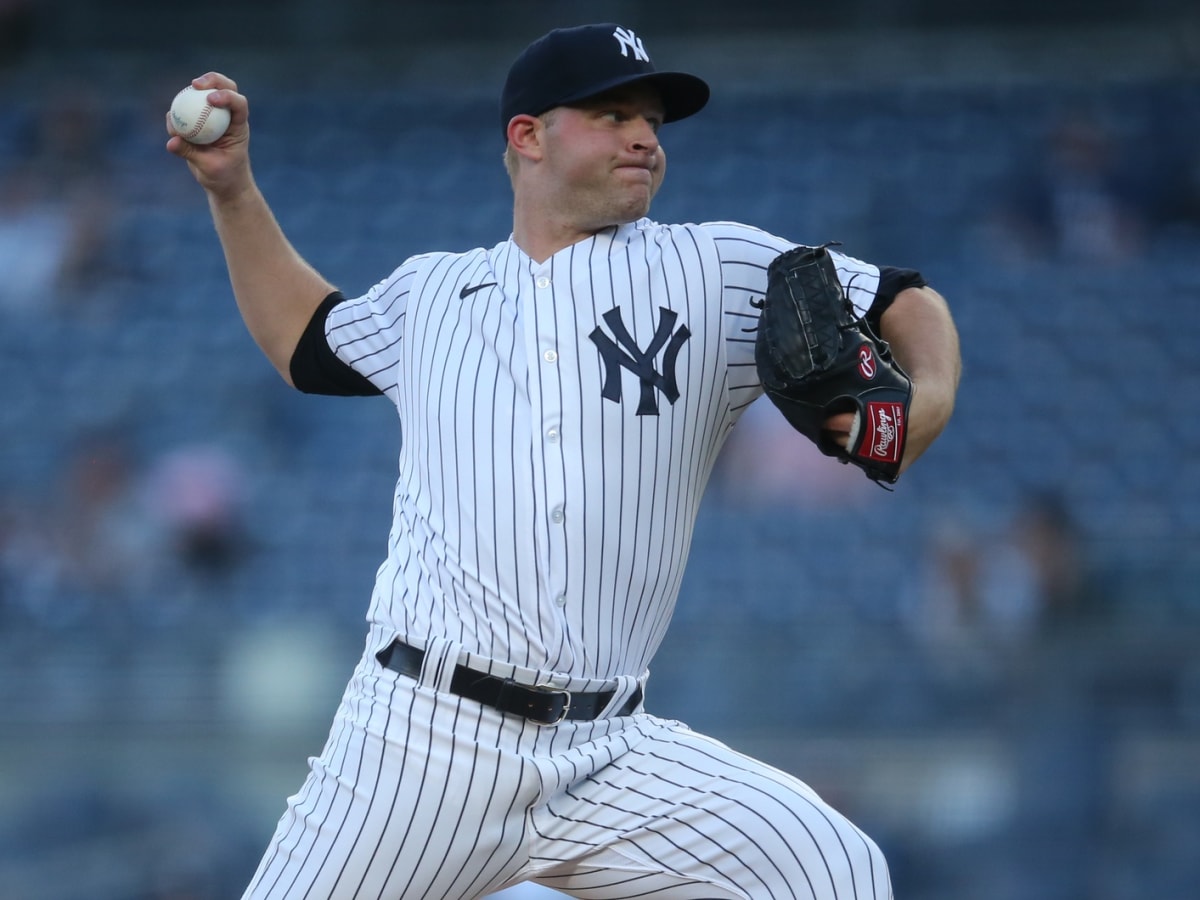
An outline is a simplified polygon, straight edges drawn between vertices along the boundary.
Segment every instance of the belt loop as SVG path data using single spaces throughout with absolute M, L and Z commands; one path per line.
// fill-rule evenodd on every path
M 604 718 L 614 715 L 616 711 L 621 709 L 641 684 L 641 679 L 630 676 L 618 676 L 614 694 L 603 708 L 597 711 L 597 718 Z
M 450 691 L 451 683 L 460 653 L 460 645 L 441 637 L 433 637 L 427 642 L 422 669 L 421 683 L 440 691 Z

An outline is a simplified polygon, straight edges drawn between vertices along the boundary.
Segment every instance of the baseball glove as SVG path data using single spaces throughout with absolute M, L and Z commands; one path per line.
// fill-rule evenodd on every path
M 912 381 L 893 358 L 888 344 L 876 336 L 845 295 L 827 245 L 816 247 L 799 246 L 780 255 L 769 266 L 767 288 L 756 333 L 755 364 L 766 394 L 794 428 L 810 438 L 823 453 L 859 467 L 875 482 L 893 484 L 898 478 L 905 443 L 909 408 L 913 391 Z M 823 427 L 829 416 L 844 412 L 856 413 L 847 446 L 843 449 Z

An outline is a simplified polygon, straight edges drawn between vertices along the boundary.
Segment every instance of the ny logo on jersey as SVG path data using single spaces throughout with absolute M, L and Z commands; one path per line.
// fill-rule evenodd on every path
M 654 337 L 645 351 L 641 350 L 626 328 L 619 309 L 614 307 L 602 316 L 614 335 L 615 342 L 598 325 L 588 336 L 597 347 L 605 366 L 605 377 L 602 392 L 602 398 L 620 403 L 622 395 L 620 368 L 625 367 L 638 377 L 640 382 L 640 397 L 636 415 L 659 415 L 656 388 L 673 405 L 679 396 L 675 372 L 676 361 L 681 347 L 691 335 L 685 324 L 675 330 L 677 315 L 674 311 L 660 306 L 660 318 Z M 665 346 L 661 374 L 655 367 L 655 359 Z
M 628 58 L 629 50 L 633 52 L 635 60 L 649 62 L 650 58 L 644 48 L 642 41 L 633 31 L 618 26 L 612 36 L 617 39 L 623 56 Z

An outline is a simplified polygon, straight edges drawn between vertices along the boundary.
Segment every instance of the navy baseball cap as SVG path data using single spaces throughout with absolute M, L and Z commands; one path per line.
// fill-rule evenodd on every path
M 608 22 L 553 30 L 529 45 L 510 67 L 500 102 L 501 126 L 505 133 L 512 118 L 519 114 L 539 115 L 555 107 L 579 102 L 623 85 L 642 83 L 652 85 L 660 93 L 664 109 L 664 122 L 672 122 L 692 115 L 705 107 L 710 93 L 708 84 L 696 76 L 678 72 L 661 72 L 656 69 L 640 38 L 633 31 Z

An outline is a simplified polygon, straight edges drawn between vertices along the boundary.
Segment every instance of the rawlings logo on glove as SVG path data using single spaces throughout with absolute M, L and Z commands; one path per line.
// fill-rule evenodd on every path
M 807 436 L 825 454 L 855 465 L 878 483 L 894 483 L 898 478 L 904 447 L 913 388 L 911 380 L 893 358 L 889 345 L 874 334 L 867 322 L 857 315 L 845 293 L 826 247 L 797 247 L 778 256 L 768 268 L 768 285 L 756 334 L 755 363 L 766 394 L 794 428 Z M 829 417 L 845 412 L 855 413 L 846 448 L 841 447 L 824 428 Z

